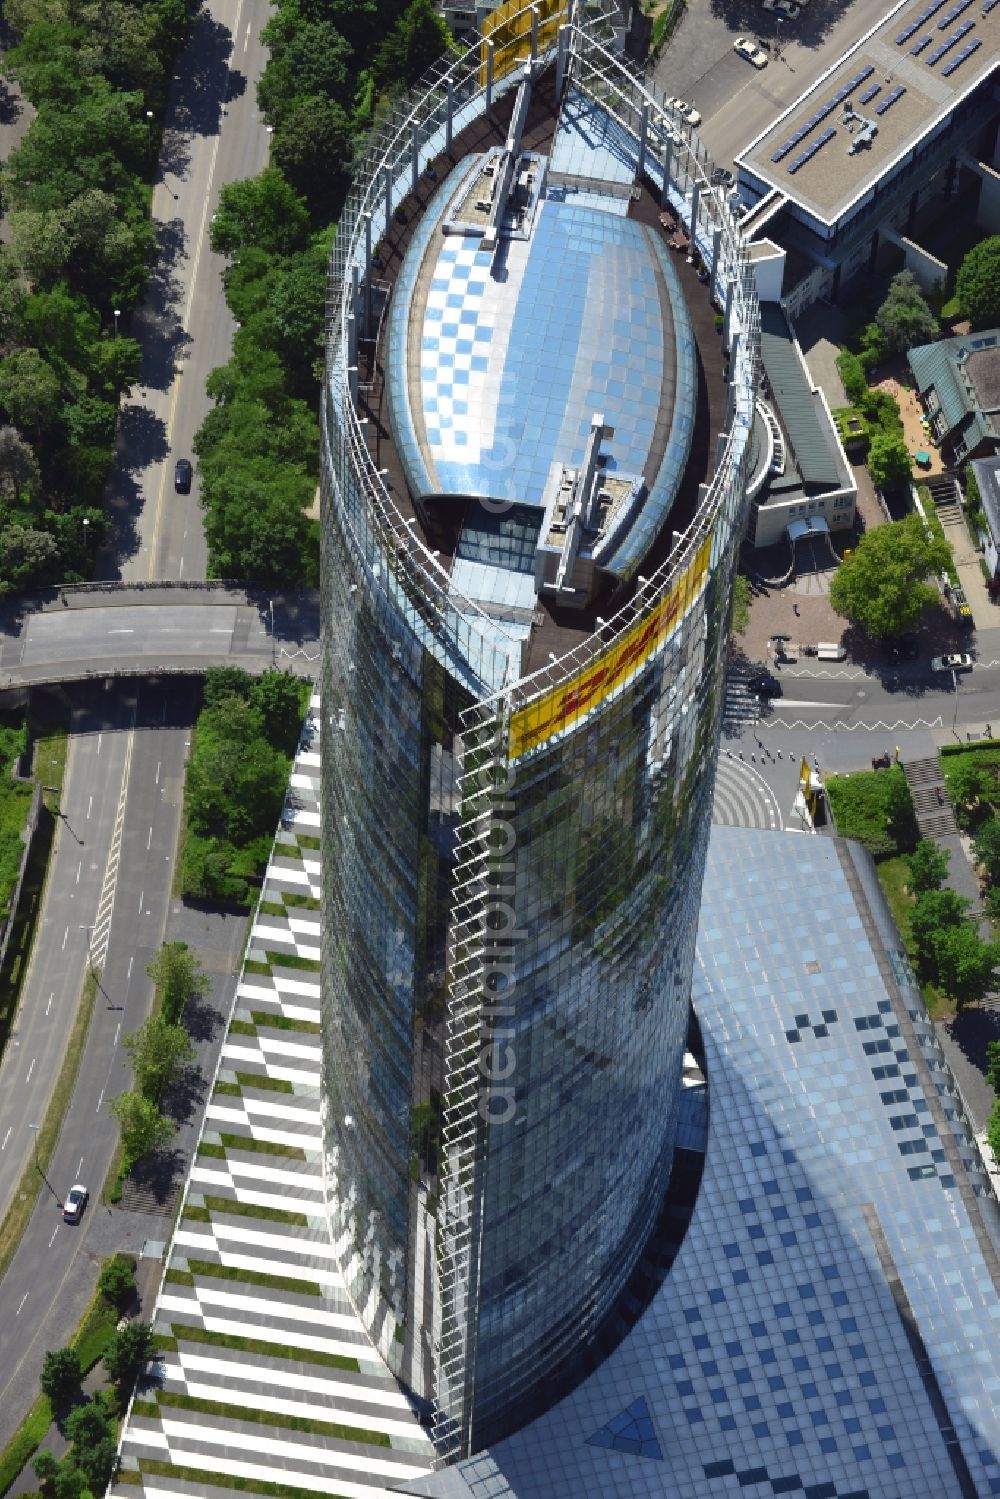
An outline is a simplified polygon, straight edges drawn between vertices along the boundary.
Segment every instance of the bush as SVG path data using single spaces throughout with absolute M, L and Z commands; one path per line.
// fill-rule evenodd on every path
M 921 839 L 909 858 L 909 888 L 915 897 L 927 891 L 939 889 L 947 875 L 950 855 L 931 840 Z
M 1000 318 L 1000 236 L 989 236 L 971 249 L 964 258 L 956 276 L 955 293 L 963 314 L 978 327 L 990 326 Z
M 856 839 L 878 859 L 912 851 L 918 840 L 918 830 L 909 791 L 902 767 L 895 766 L 886 771 L 854 773 L 849 776 L 835 776 L 828 779 L 826 787 L 840 836 Z
M 98 1290 L 105 1300 L 120 1311 L 128 1306 L 135 1296 L 135 1261 L 133 1257 L 121 1253 L 117 1253 L 104 1264 L 98 1277 Z
M 860 405 L 869 389 L 864 367 L 858 356 L 843 348 L 836 358 L 836 365 L 849 402 L 853 405 Z

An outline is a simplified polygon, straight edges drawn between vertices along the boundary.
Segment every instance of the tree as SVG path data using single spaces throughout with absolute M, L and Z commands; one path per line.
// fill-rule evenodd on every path
M 116 1253 L 103 1265 L 98 1278 L 98 1290 L 105 1300 L 121 1311 L 131 1302 L 135 1295 L 135 1262 L 133 1258 L 121 1253 Z
M 318 95 L 299 100 L 275 130 L 272 145 L 272 159 L 294 189 L 301 194 L 314 213 L 326 216 L 339 206 L 349 175 L 352 157 L 353 137 L 349 120 L 343 108 L 333 100 Z
M 32 490 L 38 485 L 40 476 L 38 463 L 32 448 L 22 437 L 14 426 L 0 426 L 0 495 L 7 504 L 19 504 L 23 491 Z
M 992 986 L 995 971 L 1000 960 L 1000 947 L 995 943 L 984 943 L 970 924 L 964 923 L 939 931 L 935 944 L 938 985 L 961 1006 L 984 996 Z
M 924 582 L 928 576 L 943 571 L 950 555 L 947 542 L 941 537 L 927 538 L 918 514 L 911 514 L 901 521 L 873 528 L 862 537 L 852 557 L 841 563 L 834 576 L 830 591 L 830 600 L 836 610 L 873 636 L 894 637 L 914 627 L 925 607 L 937 598 L 937 590 Z
M 44 1357 L 40 1380 L 42 1392 L 47 1396 L 55 1409 L 60 1409 L 78 1392 L 82 1375 L 78 1354 L 74 1348 L 64 1348 L 47 1352 Z
M 132 1063 L 136 1088 L 153 1103 L 158 1103 L 180 1066 L 192 1058 L 194 1051 L 189 1035 L 182 1025 L 168 1022 L 161 1013 L 147 1018 L 137 1031 L 124 1037 L 123 1043 Z
M 105 1490 L 114 1470 L 116 1455 L 116 1444 L 114 1431 L 101 1405 L 94 1400 L 73 1409 L 66 1419 L 65 1429 L 73 1444 L 72 1459 L 92 1491 L 101 1492 Z
M 111 1101 L 109 1107 L 119 1123 L 124 1166 L 127 1172 L 139 1160 L 166 1145 L 174 1133 L 176 1126 L 160 1112 L 155 1104 L 140 1093 L 132 1091 L 123 1093 Z
M 966 254 L 956 276 L 955 293 L 963 315 L 971 320 L 976 327 L 994 324 L 1000 316 L 1000 236 L 990 236 L 983 240 Z
M 983 866 L 990 884 L 995 885 L 1000 884 L 1000 820 L 992 816 L 980 828 L 972 840 L 972 847 L 976 862 Z
M 203 689 L 203 706 L 214 707 L 225 697 L 235 696 L 249 701 L 254 682 L 252 675 L 237 666 L 211 667 L 205 673 Z
M 256 246 L 272 254 L 287 254 L 304 247 L 309 231 L 309 217 L 305 204 L 276 167 L 268 167 L 255 178 L 239 180 L 228 184 L 221 191 L 219 205 L 211 226 L 211 247 L 215 253 L 233 257 L 245 246 Z
M 1000 1041 L 992 1041 L 987 1043 L 987 1081 L 994 1090 L 1000 1092 Z
M 152 1353 L 153 1349 L 153 1334 L 151 1325 L 146 1322 L 135 1320 L 129 1322 L 113 1335 L 105 1353 L 103 1362 L 109 1378 L 121 1387 L 130 1387 Z
M 980 804 L 985 803 L 994 787 L 994 782 L 988 771 L 963 757 L 953 768 L 949 767 L 947 773 L 948 790 L 954 806 L 960 826 L 967 828 L 971 826 Z
M 288 773 L 288 759 L 264 739 L 262 716 L 254 706 L 236 697 L 226 697 L 200 714 L 195 749 L 189 763 L 185 794 L 185 805 L 189 824 L 198 834 L 225 836 L 239 843 L 274 826 L 283 801 Z
M 860 405 L 868 389 L 864 366 L 858 356 L 846 349 L 842 349 L 836 359 L 836 365 L 849 402 L 853 405 Z
M 910 917 L 910 928 L 919 967 L 924 976 L 933 979 L 937 972 L 937 943 L 939 935 L 943 930 L 961 925 L 969 906 L 969 901 L 950 889 L 924 891 L 918 898 Z
M 910 348 L 935 340 L 939 335 L 939 324 L 923 295 L 915 276 L 909 270 L 902 270 L 891 279 L 887 296 L 876 314 L 875 321 L 884 341 L 885 351 L 889 353 L 906 353 Z
M 49 1448 L 43 1448 L 36 1455 L 32 1463 L 36 1475 L 42 1484 L 51 1486 L 59 1471 L 60 1464 Z
M 147 966 L 147 973 L 161 993 L 161 1014 L 168 1023 L 175 1024 L 179 1021 L 188 1002 L 200 994 L 204 977 L 193 954 L 184 942 L 165 942 L 154 959 Z
M 15 524 L 6 526 L 0 532 L 0 580 L 9 587 L 22 589 L 55 581 L 58 576 L 60 559 L 57 541 L 48 531 Z
M 910 477 L 912 470 L 910 455 L 903 438 L 895 434 L 877 430 L 871 436 L 867 462 L 872 479 L 877 488 L 884 489 L 902 482 Z
M 950 853 L 938 847 L 932 840 L 920 839 L 909 859 L 909 887 L 912 893 L 917 896 L 927 891 L 940 889 L 947 874 Z
M 50 428 L 56 420 L 60 403 L 60 383 L 57 374 L 36 349 L 25 349 L 0 360 L 0 405 L 17 427 L 34 435 L 40 435 Z
M 251 693 L 251 701 L 261 714 L 265 734 L 269 742 L 288 756 L 294 755 L 302 727 L 304 717 L 302 683 L 289 672 L 266 670 L 254 684 Z
M 411 0 L 376 53 L 374 66 L 377 80 L 384 86 L 412 87 L 438 58 L 454 50 L 454 44 L 443 16 L 435 10 L 431 0 Z

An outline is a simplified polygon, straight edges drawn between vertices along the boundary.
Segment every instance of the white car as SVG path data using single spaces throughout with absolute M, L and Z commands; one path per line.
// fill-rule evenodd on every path
M 762 8 L 777 13 L 790 19 L 794 19 L 800 14 L 801 4 L 796 0 L 761 0 Z
M 81 1218 L 89 1196 L 88 1190 L 83 1184 L 75 1184 L 71 1189 L 63 1206 L 62 1215 L 65 1222 L 77 1224 Z
M 768 59 L 766 52 L 750 37 L 740 36 L 735 40 L 733 45 L 736 53 L 748 61 L 757 69 L 762 69 L 767 65 Z
M 971 670 L 973 665 L 973 657 L 967 653 L 952 653 L 932 658 L 931 667 L 932 671 L 964 671 Z
M 689 125 L 696 127 L 702 123 L 702 117 L 699 111 L 679 97 L 671 99 L 669 103 L 677 114 Z

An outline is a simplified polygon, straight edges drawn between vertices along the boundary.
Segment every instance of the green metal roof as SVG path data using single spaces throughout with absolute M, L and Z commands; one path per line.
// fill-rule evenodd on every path
M 792 448 L 798 470 L 805 485 L 829 489 L 838 488 L 845 482 L 837 456 L 832 435 L 820 421 L 819 397 L 813 394 L 802 362 L 795 347 L 791 329 L 780 306 L 775 303 L 761 303 L 761 356 L 770 389 Z

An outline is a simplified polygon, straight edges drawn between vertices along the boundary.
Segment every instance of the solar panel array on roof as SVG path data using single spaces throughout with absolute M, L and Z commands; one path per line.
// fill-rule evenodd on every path
M 932 0 L 921 13 L 910 22 L 907 26 L 896 38 L 896 44 L 900 46 L 904 45 L 926 21 L 938 11 L 946 0 Z
M 934 66 L 949 50 L 960 42 L 974 27 L 974 22 L 963 22 L 951 35 L 943 40 L 926 59 L 928 66 Z
M 937 22 L 937 29 L 943 30 L 965 10 L 972 4 L 972 0 L 957 0 L 944 14 Z
M 987 16 L 1000 0 L 984 0 L 982 7 L 982 15 Z
M 911 55 L 918 56 L 926 47 L 930 45 L 933 39 L 930 34 L 926 34 L 918 40 L 910 50 Z
M 874 66 L 866 66 L 856 75 L 838 90 L 834 96 L 822 106 L 806 121 L 771 156 L 771 162 L 779 162 L 818 124 L 827 117 L 862 83 L 875 71 Z
M 982 43 L 980 39 L 975 39 L 965 45 L 955 57 L 951 59 L 942 70 L 942 76 L 948 77 L 953 73 L 972 55 L 981 47 Z
M 884 114 L 905 94 L 906 90 L 905 86 L 896 86 L 875 109 L 875 114 L 879 116 Z
M 794 174 L 804 165 L 831 139 L 836 135 L 836 129 L 829 126 L 826 130 L 791 162 L 788 169 L 790 174 Z
M 872 84 L 859 97 L 859 103 L 866 104 L 876 97 L 881 90 L 881 84 Z M 1000 3 L 1000 0 L 996 0 L 996 3 Z

